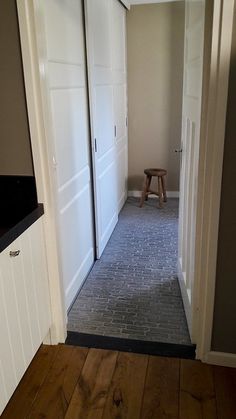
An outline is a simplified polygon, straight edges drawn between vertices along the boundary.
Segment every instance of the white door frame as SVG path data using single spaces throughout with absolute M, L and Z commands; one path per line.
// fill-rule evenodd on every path
M 43 110 L 42 93 L 40 82 L 40 78 L 44 77 L 44 67 L 40 67 L 41 76 L 39 73 L 39 66 L 43 61 L 38 50 L 36 42 L 36 26 L 40 29 L 41 21 L 40 16 L 37 15 L 37 9 L 35 5 L 35 1 L 23 0 L 16 0 L 18 12 L 21 44 L 26 93 L 33 158 L 37 189 L 38 200 L 44 204 L 44 234 L 47 259 L 52 320 L 52 325 L 48 342 L 54 344 L 65 341 L 67 334 L 67 330 L 66 325 L 67 319 L 60 261 L 58 247 L 57 249 L 58 237 L 55 215 L 55 202 L 53 177 L 51 171 L 52 163 L 49 159 L 46 137 L 45 122 Z M 37 25 L 34 23 L 37 19 Z
M 231 45 L 234 0 L 214 0 L 213 27 L 212 38 L 211 59 L 209 69 L 209 87 L 203 97 L 204 111 L 205 118 L 202 118 L 200 147 L 199 175 L 197 201 L 196 266 L 195 294 L 201 292 L 198 310 L 197 358 L 207 362 L 214 361 L 211 355 L 211 338 L 213 318 L 216 265 L 222 169 L 223 165 L 224 134 L 226 114 Z M 43 113 L 40 82 L 44 69 L 40 67 L 41 77 L 38 70 L 39 52 L 36 47 L 35 34 L 35 19 L 38 27 L 40 27 L 40 18 L 35 10 L 33 16 L 33 4 L 27 0 L 17 0 L 26 89 L 34 164 L 39 200 L 43 202 L 45 207 L 45 229 L 46 247 L 48 259 L 49 279 L 53 325 L 51 337 L 51 343 L 64 342 L 66 335 L 66 317 L 58 252 L 55 245 L 57 238 L 54 210 L 53 191 L 50 178 L 49 161 L 47 150 Z
M 213 322 L 215 291 L 217 257 L 221 191 L 221 183 L 223 167 L 223 161 L 228 88 L 233 22 L 234 0 L 214 0 L 213 11 L 213 20 L 211 53 L 210 62 L 205 64 L 208 68 L 207 83 L 203 86 L 206 92 L 203 98 L 203 102 L 201 126 L 198 190 L 197 219 L 196 255 L 196 267 L 195 290 L 198 300 L 198 315 L 197 358 L 205 362 L 219 363 L 223 365 L 236 366 L 236 357 L 222 355 L 221 357 L 211 351 L 211 342 Z

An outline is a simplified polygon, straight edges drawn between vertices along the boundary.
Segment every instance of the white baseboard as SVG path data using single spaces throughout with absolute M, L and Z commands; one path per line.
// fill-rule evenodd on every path
M 134 191 L 128 191 L 128 197 L 133 197 L 140 198 L 142 193 L 142 191 L 137 191 L 138 190 Z M 167 191 L 167 198 L 179 198 L 179 191 Z M 156 194 L 155 196 L 154 194 L 149 196 L 151 198 L 156 198 Z
M 227 367 L 236 368 L 236 354 L 220 352 L 212 351 L 210 351 L 204 358 L 202 361 L 210 364 Z

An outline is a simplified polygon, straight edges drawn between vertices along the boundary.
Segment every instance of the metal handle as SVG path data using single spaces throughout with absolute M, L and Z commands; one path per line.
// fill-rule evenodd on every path
M 182 153 L 182 148 L 180 149 L 175 149 L 175 153 Z
M 9 257 L 15 257 L 19 255 L 20 254 L 20 250 L 16 250 L 18 251 L 10 251 L 9 255 L 11 256 Z

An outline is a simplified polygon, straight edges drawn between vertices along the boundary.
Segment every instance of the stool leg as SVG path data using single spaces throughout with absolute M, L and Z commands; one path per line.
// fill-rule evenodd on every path
M 159 207 L 162 208 L 163 206 L 163 195 L 162 186 L 161 177 L 158 176 L 158 187 L 159 203 Z
M 140 208 L 142 207 L 145 199 L 146 198 L 146 194 L 148 189 L 148 176 L 146 176 L 144 182 L 144 184 L 143 189 L 140 201 Z
M 166 187 L 165 176 L 162 176 L 161 179 L 162 184 L 162 188 L 163 194 L 164 202 L 167 202 Z
M 145 200 L 148 201 L 148 193 L 150 188 L 152 176 L 147 176 L 147 184 L 146 182 L 147 188 L 146 193 Z

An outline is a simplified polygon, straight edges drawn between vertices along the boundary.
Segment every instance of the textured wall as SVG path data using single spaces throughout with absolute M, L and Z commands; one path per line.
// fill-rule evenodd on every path
M 236 104 L 236 7 L 234 13 L 234 27 L 230 71 L 227 112 L 224 154 L 224 160 L 222 184 L 221 200 L 219 234 L 216 283 L 216 291 L 212 343 L 212 349 L 223 352 L 236 353 L 236 185 L 236 120 L 235 116 Z
M 127 45 L 128 67 L 128 105 L 129 127 L 129 190 L 140 190 L 142 186 L 144 168 L 152 166 L 166 168 L 168 173 L 167 189 L 171 191 L 179 190 L 179 155 L 174 153 L 174 149 L 180 145 L 181 137 L 182 93 L 184 38 L 184 2 L 173 2 L 173 3 L 132 6 L 127 15 Z
M 24 83 L 22 67 L 20 44 L 15 0 L 0 0 L 0 55 L 1 59 L 0 66 L 0 158 L 0 175 L 32 175 L 33 173 L 27 113 L 25 98 Z

